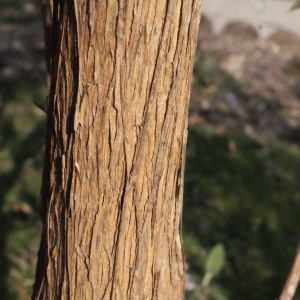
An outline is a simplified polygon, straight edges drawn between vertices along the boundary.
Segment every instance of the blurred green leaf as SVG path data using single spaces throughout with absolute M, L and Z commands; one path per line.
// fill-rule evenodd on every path
M 300 0 L 295 0 L 295 1 L 292 6 L 290 10 L 291 11 L 298 9 L 300 6 Z
M 220 243 L 216 245 L 209 251 L 208 257 L 205 264 L 205 268 L 206 272 L 212 272 L 214 276 L 215 275 L 218 274 L 222 268 L 225 260 L 225 249 L 223 244 L 221 243 Z

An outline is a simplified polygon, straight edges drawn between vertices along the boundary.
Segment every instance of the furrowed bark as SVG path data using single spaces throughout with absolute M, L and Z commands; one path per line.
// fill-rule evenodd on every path
M 118 0 L 103 1 L 55 0 L 53 6 L 52 50 L 51 63 L 51 85 L 47 121 L 47 137 L 42 189 L 42 202 L 43 232 L 32 299 L 184 299 L 184 262 L 182 244 L 179 231 L 182 207 L 184 162 L 187 133 L 187 117 L 190 86 L 200 13 L 201 0 L 122 1 Z

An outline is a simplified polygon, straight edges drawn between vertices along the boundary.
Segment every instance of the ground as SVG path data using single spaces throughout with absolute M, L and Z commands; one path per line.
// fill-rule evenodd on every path
M 221 132 L 225 130 L 238 130 L 243 129 L 245 133 L 261 140 L 268 138 L 280 138 L 295 143 L 299 143 L 300 131 L 300 38 L 293 33 L 282 31 L 275 32 L 268 40 L 260 38 L 254 27 L 242 22 L 234 22 L 229 24 L 217 35 L 213 32 L 209 21 L 204 15 L 199 32 L 199 45 L 195 65 L 194 83 L 191 95 L 189 124 L 216 128 Z

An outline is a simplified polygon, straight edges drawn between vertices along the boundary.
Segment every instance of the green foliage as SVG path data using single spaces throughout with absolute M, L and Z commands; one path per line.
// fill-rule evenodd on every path
M 46 96 L 46 88 L 37 84 L 20 82 L 15 80 L 1 80 L 0 85 L 0 220 L 0 281 L 0 291 L 2 299 L 28 299 L 34 274 L 36 255 L 38 248 L 40 231 L 39 210 L 39 192 L 41 180 L 41 176 L 45 130 L 45 114 L 33 105 L 32 100 L 43 102 Z
M 291 11 L 298 9 L 300 6 L 300 0 L 295 0 L 295 1 L 292 6 L 291 9 Z
M 214 274 L 212 275 L 217 275 L 221 270 L 223 266 L 225 258 L 225 249 L 223 244 L 219 243 L 212 248 L 209 253 L 205 263 L 205 271 Z
M 238 95 L 242 93 L 242 89 L 245 85 L 245 83 L 237 81 L 233 76 L 221 69 L 219 65 L 219 61 L 217 53 L 207 55 L 209 54 L 202 52 L 196 57 L 196 60 L 194 66 L 194 84 L 193 88 L 200 92 L 206 88 L 214 89 L 220 94 L 230 90 Z
M 21 9 L 22 3 L 22 1 L 20 0 L 1 0 L 0 8 L 2 8 L 2 9 L 6 7 L 12 7 L 16 9 Z
M 201 284 L 199 283 L 195 290 L 188 292 L 186 296 L 187 300 L 210 300 L 208 299 L 215 300 L 227 300 L 224 291 L 218 286 L 214 284 L 211 284 L 211 280 L 220 273 L 224 263 L 225 259 L 225 249 L 223 244 L 219 243 L 212 248 L 209 252 L 205 260 L 204 273 L 203 279 Z
M 262 144 L 238 132 L 221 134 L 211 131 L 190 129 L 187 153 L 186 179 L 184 211 L 183 216 L 185 248 L 191 271 L 200 281 L 205 268 L 205 261 L 203 253 L 217 243 L 222 242 L 226 248 L 226 262 L 224 268 L 214 284 L 221 286 L 230 299 L 253 300 L 274 299 L 279 295 L 285 281 L 291 265 L 300 233 L 299 222 L 300 200 L 300 151 L 298 147 L 274 141 Z M 253 293 L 253 285 L 257 292 Z

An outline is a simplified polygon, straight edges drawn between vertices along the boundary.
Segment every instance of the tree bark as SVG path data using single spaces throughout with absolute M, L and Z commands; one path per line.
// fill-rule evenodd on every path
M 184 263 L 182 243 L 179 230 L 182 207 L 184 162 L 187 133 L 187 117 L 190 86 L 200 13 L 201 0 L 144 1 L 140 0 L 114 0 L 104 1 L 54 0 L 51 59 L 51 85 L 47 118 L 47 133 L 45 159 L 41 193 L 43 230 L 32 299 L 139 299 L 184 299 Z

